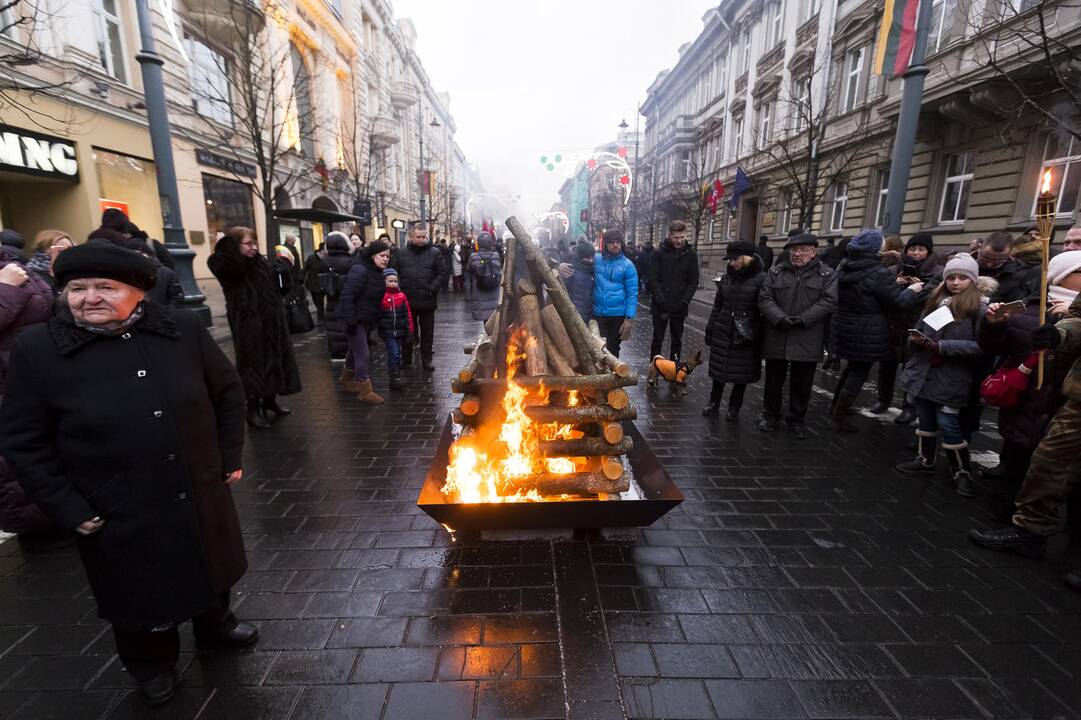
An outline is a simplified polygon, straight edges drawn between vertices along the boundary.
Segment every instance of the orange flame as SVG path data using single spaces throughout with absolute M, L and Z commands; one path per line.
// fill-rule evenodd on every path
M 1043 178 L 1041 190 L 1041 193 L 1047 193 L 1051 192 L 1052 180 L 1052 171 L 1049 167 L 1043 174 Z
M 486 442 L 480 438 L 482 434 L 464 436 L 452 444 L 446 482 L 441 490 L 447 497 L 461 503 L 492 503 L 542 501 L 537 490 L 520 488 L 514 481 L 539 473 L 570 474 L 577 470 L 577 463 L 572 458 L 544 458 L 540 451 L 540 440 L 569 439 L 582 435 L 570 425 L 534 423 L 526 414 L 529 391 L 513 380 L 526 358 L 524 349 L 533 339 L 521 327 L 512 333 L 507 350 L 507 389 L 501 402 L 502 418 L 495 437 Z M 578 405 L 577 393 L 571 393 L 569 404 Z

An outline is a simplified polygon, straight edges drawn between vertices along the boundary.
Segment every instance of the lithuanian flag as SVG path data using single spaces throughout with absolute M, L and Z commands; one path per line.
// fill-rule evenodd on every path
M 909 66 L 915 42 L 917 18 L 920 0 L 885 0 L 883 19 L 878 38 L 875 62 L 875 73 L 898 76 L 903 74 Z

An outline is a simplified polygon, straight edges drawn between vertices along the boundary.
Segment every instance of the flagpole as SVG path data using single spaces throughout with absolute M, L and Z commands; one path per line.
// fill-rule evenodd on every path
M 919 4 L 914 48 L 909 66 L 903 76 L 903 92 L 890 170 L 883 228 L 883 235 L 900 235 L 902 219 L 913 155 L 925 81 L 929 69 L 925 63 L 925 59 L 931 21 L 932 0 L 909 0 Z

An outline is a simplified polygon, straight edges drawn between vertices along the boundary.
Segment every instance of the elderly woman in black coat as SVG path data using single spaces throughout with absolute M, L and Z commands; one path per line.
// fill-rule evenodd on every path
M 269 262 L 259 252 L 254 232 L 249 228 L 235 227 L 229 229 L 217 243 L 213 254 L 208 258 L 207 265 L 221 285 L 225 296 L 228 322 L 233 336 L 237 368 L 243 381 L 248 410 L 247 419 L 249 425 L 258 428 L 270 428 L 268 413 L 280 417 L 292 412 L 278 403 L 277 396 L 301 392 L 301 383 L 292 347 L 282 296 L 275 273 Z
M 847 246 L 845 259 L 837 268 L 838 296 L 837 311 L 831 322 L 830 346 L 834 355 L 847 361 L 844 376 L 836 391 L 832 407 L 832 429 L 836 432 L 857 432 L 847 417 L 875 362 L 890 362 L 896 359 L 890 337 L 890 314 L 915 307 L 924 283 L 916 282 L 904 287 L 897 283 L 895 274 L 883 264 L 879 255 L 884 238 L 879 230 L 863 230 L 855 236 Z
M 25 489 L 57 525 L 77 532 L 79 552 L 101 616 L 112 624 L 120 659 L 139 683 L 141 696 L 149 705 L 167 702 L 174 694 L 179 644 L 177 625 L 193 618 L 197 646 L 206 649 L 249 645 L 258 637 L 256 627 L 238 621 L 228 609 L 229 591 L 246 570 L 245 550 L 229 486 L 242 479 L 241 454 L 244 437 L 244 396 L 240 377 L 194 314 L 163 308 L 144 296 L 155 280 L 154 266 L 135 252 L 108 245 L 83 245 L 62 253 L 55 266 L 56 279 L 65 288 L 57 315 L 18 336 L 11 355 L 8 393 L 0 413 L 0 445 Z
M 709 374 L 713 384 L 710 399 L 702 414 L 708 417 L 717 417 L 726 382 L 732 384 L 726 416 L 727 421 L 737 421 L 742 404 L 747 384 L 757 382 L 761 374 L 762 324 L 758 306 L 759 294 L 764 278 L 762 262 L 753 244 L 745 241 L 737 241 L 729 244 L 726 253 L 727 267 L 725 275 L 716 281 L 717 289 L 712 312 L 706 328 L 706 344 L 710 347 Z

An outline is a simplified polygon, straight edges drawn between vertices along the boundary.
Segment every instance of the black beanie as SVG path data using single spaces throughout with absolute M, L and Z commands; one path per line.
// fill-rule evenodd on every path
M 907 242 L 905 246 L 906 249 L 913 246 L 924 246 L 931 254 L 934 250 L 933 237 L 930 232 L 921 231 L 912 235 Z
M 107 243 L 88 243 L 67 249 L 57 257 L 53 270 L 58 285 L 62 286 L 72 280 L 87 278 L 107 278 L 130 285 L 143 290 L 149 290 L 154 287 L 157 279 L 154 265 L 144 255 Z
M 738 240 L 728 244 L 726 250 L 725 259 L 733 259 L 742 256 L 756 256 L 757 249 L 754 244 L 743 240 Z
M 0 232 L 0 244 L 20 249 L 24 247 L 24 237 L 19 233 L 10 229 L 5 229 Z
M 581 241 L 576 245 L 575 254 L 578 259 L 595 258 L 596 250 L 588 241 Z

